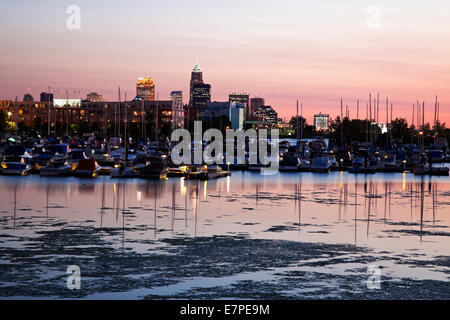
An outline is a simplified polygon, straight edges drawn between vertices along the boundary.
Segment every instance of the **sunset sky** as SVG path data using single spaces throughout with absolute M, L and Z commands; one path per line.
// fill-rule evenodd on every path
M 304 103 L 304 112 L 311 123 L 313 113 L 329 113 L 333 118 L 339 111 L 340 97 L 349 105 L 351 118 L 356 115 L 356 98 L 361 100 L 360 116 L 365 116 L 365 105 L 370 91 L 381 96 L 380 118 L 385 119 L 384 102 L 387 95 L 394 103 L 394 115 L 411 119 L 412 105 L 418 99 L 426 102 L 426 122 L 433 119 L 435 94 L 439 96 L 442 121 L 450 123 L 450 1 L 446 0 L 417 1 L 413 0 L 342 0 L 338 1 L 264 0 L 230 0 L 224 1 L 198 0 L 180 1 L 166 0 L 28 1 L 0 1 L 0 99 L 13 99 L 16 95 L 21 99 L 28 90 L 37 99 L 40 92 L 50 86 L 62 96 L 67 88 L 71 94 L 71 98 L 84 97 L 91 91 L 102 93 L 107 100 L 117 99 L 117 86 L 127 92 L 129 99 L 135 97 L 135 84 L 138 76 L 149 76 L 154 79 L 160 99 L 167 99 L 171 90 L 183 90 L 184 102 L 188 102 L 190 73 L 195 62 L 199 62 L 204 74 L 204 80 L 212 85 L 212 101 L 225 101 L 231 92 L 248 92 L 253 96 L 261 96 L 278 111 L 280 116 L 288 118 L 294 114 L 296 98 Z M 65 24 L 69 16 L 65 11 L 69 5 L 78 5 L 81 10 L 81 30 L 69 30 Z M 380 10 L 380 29 L 372 28 L 373 13 L 367 8 L 375 4 Z

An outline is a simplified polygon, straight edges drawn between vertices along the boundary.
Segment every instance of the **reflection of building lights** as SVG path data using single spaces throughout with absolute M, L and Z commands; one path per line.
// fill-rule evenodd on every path
M 340 188 L 344 187 L 343 186 L 343 171 L 340 171 Z
M 204 200 L 206 200 L 207 194 L 207 182 L 205 179 L 204 184 Z
M 142 195 L 141 191 L 137 191 L 137 200 L 139 203 L 142 199 Z
M 403 190 L 407 189 L 406 188 L 406 172 L 403 172 Z
M 181 193 L 183 196 L 186 195 L 187 191 L 187 187 L 185 185 L 185 179 L 186 178 L 182 177 L 180 179 L 180 189 Z
M 231 192 L 230 191 L 230 176 L 227 176 L 226 180 L 227 178 L 227 193 Z

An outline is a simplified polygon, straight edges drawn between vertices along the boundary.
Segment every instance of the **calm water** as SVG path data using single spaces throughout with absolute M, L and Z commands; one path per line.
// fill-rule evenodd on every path
M 209 237 L 214 235 L 243 236 L 253 239 L 271 239 L 310 243 L 341 244 L 350 244 L 371 249 L 381 259 L 377 264 L 382 265 L 390 276 L 443 281 L 449 282 L 448 267 L 431 267 L 396 263 L 400 257 L 430 261 L 438 257 L 448 257 L 450 250 L 450 179 L 446 177 L 417 177 L 410 174 L 400 174 L 352 175 L 345 172 L 335 172 L 328 174 L 296 173 L 284 173 L 273 176 L 262 176 L 256 173 L 234 172 L 231 177 L 205 182 L 171 178 L 167 181 L 125 180 L 116 180 L 106 177 L 90 180 L 71 178 L 42 178 L 38 176 L 18 177 L 0 177 L 0 196 L 1 234 L 9 236 L 1 242 L 1 248 L 25 248 L 28 241 L 19 241 L 21 236 L 34 237 L 38 231 L 79 226 L 94 227 L 98 229 L 119 228 L 122 232 L 110 237 L 111 244 L 117 251 L 126 250 L 141 253 L 163 248 L 170 245 L 158 243 L 160 239 Z M 343 272 L 345 268 L 338 264 L 329 268 L 331 272 Z M 128 296 L 124 293 L 118 296 L 91 296 L 123 298 Z M 202 284 L 201 278 L 194 281 L 193 286 Z M 0 257 L 4 263 L 9 263 L 7 258 Z M 187 288 L 183 287 L 172 289 L 181 291 Z M 58 227 L 59 220 L 65 223 Z M 391 260 L 385 257 L 397 257 Z

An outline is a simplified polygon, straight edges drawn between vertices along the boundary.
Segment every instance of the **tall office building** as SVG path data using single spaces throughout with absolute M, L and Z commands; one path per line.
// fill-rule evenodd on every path
M 243 105 L 244 111 L 244 117 L 247 119 L 249 115 L 250 99 L 250 95 L 247 93 L 233 93 L 229 95 L 229 102 L 231 103 L 235 102 Z
M 152 78 L 140 77 L 138 80 L 136 87 L 136 99 L 141 100 L 150 101 L 154 101 L 155 99 L 155 86 L 154 82 Z
M 259 109 L 255 111 L 254 116 L 257 120 L 264 123 L 265 124 L 276 124 L 278 120 L 278 115 L 276 111 L 270 106 L 263 106 L 259 108 Z
M 329 115 L 328 114 L 324 114 L 320 113 L 315 115 L 314 116 L 314 120 L 315 130 L 318 131 L 324 131 L 328 130 L 329 119 Z
M 207 103 L 211 101 L 211 85 L 207 84 L 194 84 L 192 90 L 192 98 L 191 107 L 196 108 L 194 109 L 203 108 L 207 105 Z
M 52 102 L 54 98 L 53 93 L 41 92 L 40 97 L 40 101 L 43 102 Z
M 203 84 L 203 75 L 201 70 L 198 64 L 195 64 L 191 74 L 190 87 L 190 96 L 189 105 L 192 106 L 193 106 L 193 97 L 194 85 Z
M 257 110 L 265 105 L 265 101 L 263 98 L 255 97 L 256 98 L 251 98 L 250 105 L 250 115 L 253 115 Z
M 170 93 L 170 97 L 172 101 L 176 102 L 180 102 L 184 101 L 182 99 L 182 91 L 173 91 Z

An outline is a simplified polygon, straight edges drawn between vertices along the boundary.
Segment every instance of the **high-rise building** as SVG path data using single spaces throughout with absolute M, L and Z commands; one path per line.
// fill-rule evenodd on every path
M 193 106 L 193 97 L 194 85 L 201 84 L 203 84 L 203 75 L 201 70 L 198 64 L 195 64 L 191 74 L 190 87 L 190 96 L 189 105 L 192 106 Z
M 320 113 L 315 115 L 314 116 L 314 120 L 315 130 L 317 131 L 321 131 L 321 130 L 325 131 L 328 130 L 329 119 L 329 115 L 328 114 L 324 114 Z
M 235 102 L 230 102 L 230 106 L 229 113 L 230 111 L 229 118 L 232 125 L 232 129 L 239 130 L 243 130 L 244 117 L 244 113 L 245 105 L 241 103 Z
M 278 115 L 276 111 L 270 106 L 262 106 L 257 110 L 255 111 L 254 116 L 257 120 L 264 123 L 264 124 L 271 125 L 276 124 L 278 120 Z
M 88 94 L 87 95 L 87 100 L 91 102 L 101 102 L 103 101 L 103 97 L 102 95 L 97 93 L 98 92 L 92 92 Z
M 155 99 L 155 86 L 154 82 L 152 78 L 144 77 L 139 77 L 138 80 L 136 87 L 136 96 L 137 100 L 152 101 L 156 100 Z
M 192 101 L 191 105 L 194 109 L 203 108 L 207 105 L 207 103 L 211 101 L 211 86 L 208 84 L 194 84 L 192 90 Z
M 251 98 L 250 107 L 250 115 L 253 115 L 259 108 L 264 106 L 265 105 L 265 101 L 263 98 L 255 97 L 256 98 Z
M 176 102 L 180 102 L 184 101 L 182 99 L 182 91 L 173 91 L 170 93 L 170 97 L 172 101 Z
M 54 98 L 53 94 L 52 93 L 42 92 L 41 91 L 40 97 L 40 101 L 43 102 L 52 102 Z
M 249 113 L 250 101 L 250 95 L 247 93 L 233 93 L 229 95 L 229 101 L 230 103 L 234 102 L 242 104 L 244 107 L 244 117 L 247 118 L 248 118 Z

